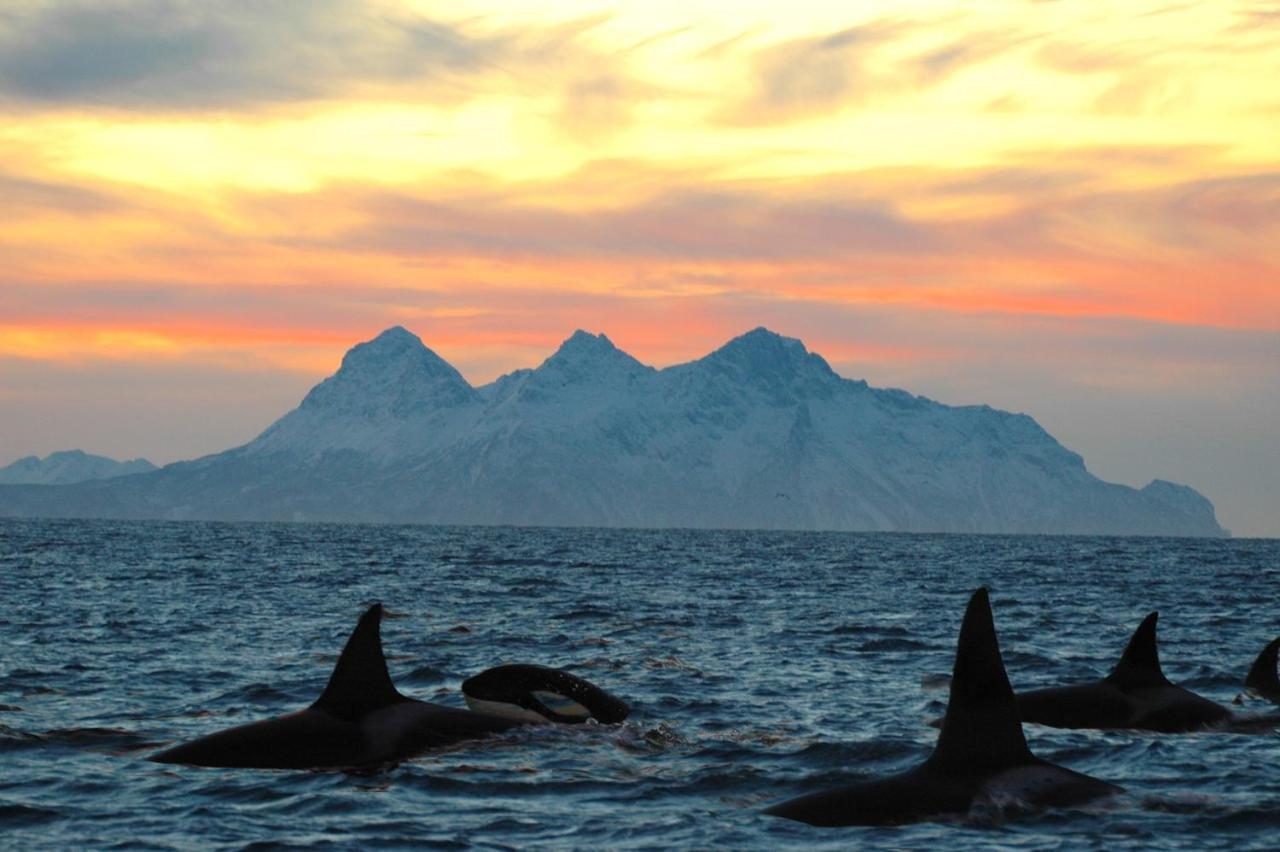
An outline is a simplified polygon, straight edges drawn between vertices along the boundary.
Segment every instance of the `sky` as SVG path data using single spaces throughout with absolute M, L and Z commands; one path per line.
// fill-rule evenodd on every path
M 843 375 L 957 404 L 983 403 L 1030 414 L 1102 478 L 1140 487 L 1156 477 L 1192 485 L 1216 503 L 1219 520 L 1238 535 L 1280 536 L 1280 88 L 1280 2 L 809 2 L 415 2 L 163 0 L 9 0 L 0 9 L 0 462 L 70 448 L 167 464 L 247 442 L 335 369 L 346 348 L 400 323 L 477 384 L 541 361 L 577 328 L 606 333 L 621 348 L 656 367 L 691 360 L 758 325 L 802 340 Z

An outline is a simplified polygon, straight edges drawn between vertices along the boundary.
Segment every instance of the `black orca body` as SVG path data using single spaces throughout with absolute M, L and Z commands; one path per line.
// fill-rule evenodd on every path
M 532 722 L 550 720 L 566 724 L 581 723 L 591 719 L 607 724 L 623 722 L 631 710 L 625 702 L 602 689 L 565 671 L 532 664 L 510 664 L 489 669 L 464 681 L 461 688 L 469 707 L 475 711 Z
M 768 808 L 765 813 L 821 826 L 888 825 L 950 817 L 962 817 L 984 803 L 1015 802 L 1021 807 L 1052 807 L 1077 805 L 1122 791 L 1118 787 L 1035 758 L 1025 742 L 1013 693 L 1002 662 L 986 589 L 982 587 L 970 599 L 959 636 L 947 711 L 934 751 L 924 763 L 904 773 L 793 799 Z
M 162 751 L 148 758 L 154 761 L 216 767 L 273 768 L 338 768 L 366 766 L 400 760 L 433 748 L 503 732 L 527 722 L 414 700 L 399 694 L 390 678 L 380 640 L 381 604 L 375 604 L 364 614 L 348 640 L 323 693 L 309 708 L 284 716 L 231 728 Z
M 1016 695 L 1022 721 L 1060 728 L 1136 729 L 1167 733 L 1189 732 L 1229 723 L 1234 717 L 1229 709 L 1170 682 L 1163 674 L 1158 657 L 1156 632 L 1158 613 L 1154 612 L 1147 616 L 1132 636 L 1118 664 L 1106 678 L 1092 683 L 1034 690 Z
M 1258 656 L 1246 677 L 1245 684 L 1248 691 L 1275 704 L 1280 704 L 1280 677 L 1277 672 L 1277 664 L 1280 653 L 1280 636 L 1268 644 Z

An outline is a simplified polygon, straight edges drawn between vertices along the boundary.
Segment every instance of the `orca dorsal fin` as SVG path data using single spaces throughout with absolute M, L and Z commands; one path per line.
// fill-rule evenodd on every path
M 1245 686 L 1260 695 L 1269 696 L 1280 695 L 1280 677 L 1277 672 L 1277 662 L 1280 655 L 1280 637 L 1276 637 L 1266 646 L 1256 659 L 1245 680 Z
M 1105 680 L 1120 688 L 1132 688 L 1170 685 L 1163 673 L 1159 660 L 1157 644 L 1157 631 L 1158 611 L 1149 614 L 1134 632 L 1119 662 Z
M 324 691 L 312 706 L 345 720 L 354 720 L 372 711 L 391 704 L 406 700 L 395 688 L 390 678 L 380 638 L 380 622 L 383 610 L 381 603 L 376 603 L 366 611 L 349 637 Z
M 1003 664 L 990 607 L 988 590 L 984 587 L 978 589 L 969 601 L 959 635 L 947 710 L 935 748 L 927 763 L 933 767 L 967 771 L 975 768 L 992 769 L 1024 764 L 1034 759 L 1025 741 L 1015 698 Z

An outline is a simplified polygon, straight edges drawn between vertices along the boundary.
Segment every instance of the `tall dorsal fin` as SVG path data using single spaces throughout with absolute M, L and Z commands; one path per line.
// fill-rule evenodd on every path
M 348 640 L 322 694 L 312 706 L 344 719 L 354 720 L 374 710 L 406 699 L 397 692 L 390 678 L 380 639 L 380 623 L 383 606 L 379 603 L 370 607 L 361 618 Z
M 1157 644 L 1157 630 L 1158 612 L 1153 612 L 1148 615 L 1134 632 L 1119 662 L 1105 680 L 1120 688 L 1133 687 L 1167 686 L 1169 682 L 1163 674 L 1159 660 Z
M 1276 637 L 1266 646 L 1256 659 L 1245 680 L 1245 686 L 1258 694 L 1275 700 L 1272 696 L 1280 696 L 1280 677 L 1277 673 L 1277 662 L 1280 655 L 1280 637 Z
M 990 769 L 1023 764 L 1033 759 L 1024 737 L 1014 695 L 1004 667 L 994 626 L 987 588 L 977 589 L 969 601 L 959 635 L 947 710 L 935 749 L 928 762 L 931 766 L 970 769 L 976 767 Z

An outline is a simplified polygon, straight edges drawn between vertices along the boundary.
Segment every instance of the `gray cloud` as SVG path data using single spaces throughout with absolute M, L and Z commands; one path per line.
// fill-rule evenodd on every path
M 561 28 L 519 38 L 509 34 L 475 34 L 457 25 L 344 0 L 275 0 L 253 4 L 228 0 L 60 0 L 54 3 L 25 5 L 0 13 L 0 97 L 19 103 L 88 104 L 128 109 L 198 110 L 243 107 L 320 98 L 363 86 L 434 84 L 424 95 L 436 100 L 457 100 L 467 95 L 460 78 L 561 48 L 574 32 Z

